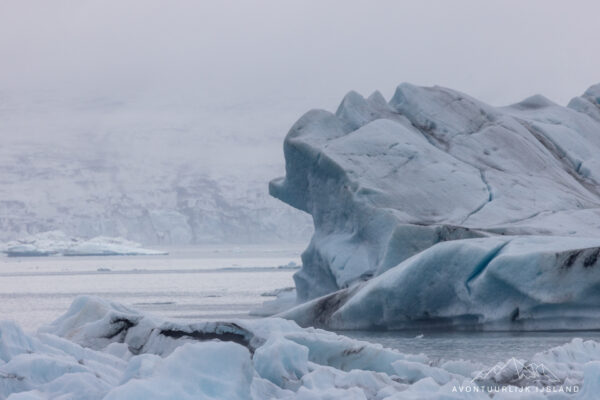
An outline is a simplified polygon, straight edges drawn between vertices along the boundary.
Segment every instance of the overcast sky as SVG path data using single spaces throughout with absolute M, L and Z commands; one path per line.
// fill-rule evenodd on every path
M 405 81 L 423 85 L 437 84 L 458 89 L 493 104 L 504 105 L 538 92 L 562 104 L 600 80 L 600 53 L 598 45 L 600 1 L 529 1 L 322 1 L 166 1 L 148 0 L 82 1 L 51 1 L 3 0 L 0 4 L 0 88 L 3 92 L 51 91 L 58 96 L 108 94 L 119 96 L 195 96 L 204 100 L 233 103 L 267 99 L 297 97 L 317 107 L 332 107 L 351 88 L 366 95 L 378 88 L 389 98 L 397 84 Z

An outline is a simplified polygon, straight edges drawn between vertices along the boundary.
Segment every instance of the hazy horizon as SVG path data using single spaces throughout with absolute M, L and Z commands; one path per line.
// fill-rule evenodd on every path
M 592 0 L 572 4 L 542 1 L 507 1 L 485 2 L 472 1 L 378 2 L 291 2 L 263 1 L 249 3 L 233 2 L 171 2 L 134 0 L 120 3 L 59 1 L 5 2 L 0 3 L 0 50 L 3 56 L 0 78 L 0 89 L 5 95 L 27 97 L 33 93 L 45 93 L 56 98 L 107 97 L 139 104 L 161 102 L 154 97 L 164 96 L 173 105 L 191 98 L 198 104 L 238 104 L 250 101 L 267 102 L 291 99 L 317 107 L 333 108 L 347 91 L 354 90 L 367 95 L 374 90 L 380 90 L 388 99 L 399 82 L 409 82 L 419 85 L 441 85 L 462 91 L 494 105 L 507 105 L 539 92 L 562 105 L 600 79 L 598 68 L 600 57 L 588 44 L 596 34 L 600 5 Z

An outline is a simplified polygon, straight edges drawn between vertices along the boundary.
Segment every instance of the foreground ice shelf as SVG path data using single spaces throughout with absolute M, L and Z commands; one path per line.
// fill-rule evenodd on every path
M 63 317 L 34 334 L 27 334 L 11 322 L 0 322 L 0 397 L 12 400 L 69 399 L 145 399 L 228 399 L 332 399 L 382 400 L 405 399 L 490 399 L 490 393 L 474 388 L 503 386 L 512 388 L 510 393 L 495 393 L 493 399 L 540 399 L 551 393 L 553 399 L 595 399 L 600 381 L 600 343 L 577 340 L 535 355 L 529 360 L 500 360 L 496 366 L 485 366 L 466 360 L 432 360 L 423 355 L 406 355 L 382 346 L 356 340 L 318 329 L 302 329 L 292 322 L 276 318 L 217 322 L 177 323 L 157 319 L 120 305 L 92 297 L 78 297 Z
M 600 328 L 600 299 L 598 295 L 600 238 L 600 85 L 593 86 L 564 108 L 539 95 L 507 107 L 493 107 L 460 92 L 440 87 L 425 88 L 402 83 L 388 103 L 377 91 L 367 99 L 352 91 L 343 100 L 335 114 L 320 110 L 309 111 L 292 127 L 285 140 L 286 176 L 270 182 L 270 194 L 312 215 L 316 231 L 302 257 L 304 266 L 295 276 L 299 303 L 311 302 L 284 315 L 307 325 L 318 323 L 338 328 L 403 327 L 413 324 L 448 325 L 502 323 L 503 329 Z

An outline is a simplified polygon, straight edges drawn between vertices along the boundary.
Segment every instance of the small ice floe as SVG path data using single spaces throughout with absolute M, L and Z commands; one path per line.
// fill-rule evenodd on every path
M 299 269 L 300 267 L 301 266 L 296 263 L 297 262 L 291 261 L 287 264 L 278 266 L 278 269 Z
M 117 238 L 100 236 L 89 239 L 76 238 L 67 235 L 61 231 L 48 231 L 6 243 L 0 247 L 5 254 L 10 257 L 60 256 L 110 256 L 133 255 L 167 255 L 168 253 L 164 251 L 143 248 L 140 244 L 123 238 Z

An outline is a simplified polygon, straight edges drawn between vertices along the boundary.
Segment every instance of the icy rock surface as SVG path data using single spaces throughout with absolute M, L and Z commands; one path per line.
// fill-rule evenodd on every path
M 164 255 L 168 253 L 162 251 L 142 248 L 140 244 L 122 238 L 100 237 L 95 237 L 87 240 L 78 238 L 71 237 L 60 231 L 48 231 L 21 239 L 3 244 L 0 248 L 6 255 L 14 257 L 35 256 L 51 256 L 55 255 L 74 256 L 98 256 L 121 255 Z
M 355 399 L 366 400 L 423 399 L 522 399 L 595 399 L 599 375 L 600 343 L 576 339 L 569 343 L 535 355 L 529 360 L 499 360 L 497 365 L 486 366 L 467 361 L 432 360 L 423 355 L 405 355 L 378 345 L 360 341 L 317 329 L 302 329 L 293 322 L 275 318 L 255 320 L 215 322 L 179 323 L 159 320 L 120 305 L 92 297 L 79 297 L 61 318 L 35 334 L 27 334 L 10 322 L 0 322 L 0 398 L 15 399 L 209 399 L 229 400 L 300 399 Z M 502 385 L 512 388 L 513 394 L 473 392 L 473 386 Z M 575 395 L 544 392 L 548 387 L 568 387 L 580 391 Z M 463 387 L 471 387 L 470 393 L 460 392 Z M 529 387 L 529 392 L 515 392 Z
M 286 177 L 271 181 L 270 194 L 313 216 L 315 233 L 303 256 L 303 267 L 295 276 L 299 300 L 304 301 L 328 294 L 381 274 L 411 257 L 443 241 L 505 235 L 517 236 L 532 235 L 571 237 L 597 237 L 600 232 L 600 122 L 599 85 L 593 86 L 583 96 L 573 99 L 567 107 L 560 106 L 541 96 L 534 96 L 509 107 L 493 107 L 459 92 L 441 87 L 426 88 L 402 83 L 388 103 L 377 91 L 367 99 L 352 91 L 345 97 L 335 114 L 320 110 L 309 111 L 292 127 L 285 140 Z M 443 265 L 439 264 L 440 274 L 447 275 Z

